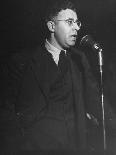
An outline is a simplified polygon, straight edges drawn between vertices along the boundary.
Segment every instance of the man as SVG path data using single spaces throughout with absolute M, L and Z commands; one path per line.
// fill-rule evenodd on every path
M 25 69 L 21 78 L 22 81 L 17 95 L 15 107 L 16 111 L 18 125 L 20 129 L 21 133 L 19 146 L 21 150 L 42 150 L 46 151 L 52 150 L 63 151 L 72 151 L 83 150 L 93 146 L 88 146 L 88 140 L 89 133 L 87 129 L 87 121 L 93 122 L 93 127 L 94 125 L 96 129 L 100 127 L 101 112 L 101 108 L 99 100 L 99 92 L 97 88 L 97 85 L 94 80 L 90 73 L 90 69 L 87 61 L 82 53 L 72 48 L 75 44 L 78 36 L 78 32 L 81 28 L 81 24 L 76 13 L 76 10 L 71 2 L 65 1 L 59 1 L 53 7 L 53 4 L 49 13 L 47 13 L 46 23 L 49 33 L 48 37 L 45 42 L 45 44 L 38 48 L 32 53 L 27 62 Z M 61 58 L 61 56 L 64 51 L 64 58 Z

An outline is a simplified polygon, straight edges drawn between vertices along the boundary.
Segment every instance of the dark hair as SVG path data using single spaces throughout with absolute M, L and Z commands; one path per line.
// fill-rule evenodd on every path
M 56 0 L 58 1 L 53 0 L 53 2 L 51 2 L 50 6 L 47 11 L 46 14 L 45 22 L 46 20 L 46 22 L 54 19 L 54 17 L 56 17 L 61 10 L 70 9 L 76 12 L 76 7 L 75 9 L 74 5 L 71 1 L 67 0 Z

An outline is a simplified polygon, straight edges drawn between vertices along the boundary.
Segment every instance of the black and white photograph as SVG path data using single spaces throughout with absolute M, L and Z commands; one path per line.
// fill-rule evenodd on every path
M 27 0 L 3 0 L 0 5 L 0 155 L 116 155 L 116 1 L 114 0 Z

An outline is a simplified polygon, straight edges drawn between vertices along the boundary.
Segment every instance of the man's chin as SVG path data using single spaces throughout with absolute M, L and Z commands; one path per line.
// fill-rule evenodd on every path
M 66 45 L 65 44 L 65 48 L 69 48 L 73 46 L 75 46 L 76 41 L 75 43 L 75 41 L 70 43 Z
M 75 45 L 76 42 L 75 41 L 71 43 L 70 46 L 70 47 Z

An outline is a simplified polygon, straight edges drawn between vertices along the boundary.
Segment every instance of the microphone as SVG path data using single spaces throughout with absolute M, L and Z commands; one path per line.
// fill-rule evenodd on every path
M 101 73 L 102 71 L 102 67 L 101 67 L 103 64 L 103 58 L 102 53 L 102 49 L 98 43 L 96 43 L 90 35 L 86 35 L 81 39 L 80 44 L 82 46 L 87 46 L 91 47 L 94 51 L 98 52 L 99 59 L 100 71 Z
M 80 44 L 82 46 L 87 46 L 91 47 L 94 51 L 99 52 L 103 51 L 102 50 L 102 49 L 98 43 L 96 43 L 90 35 L 86 35 L 81 39 Z

